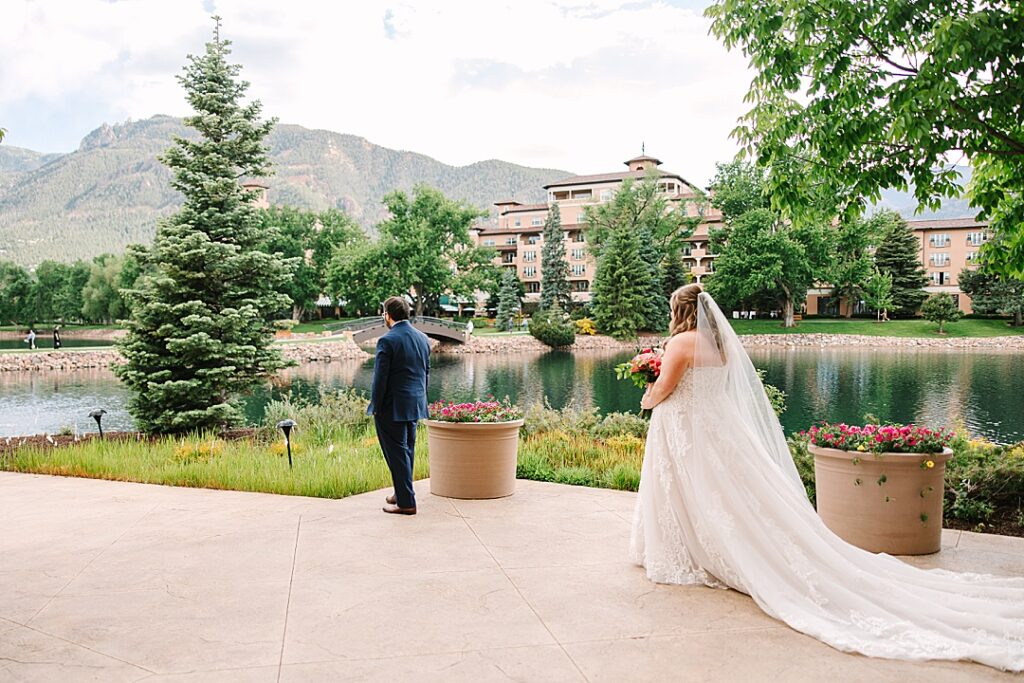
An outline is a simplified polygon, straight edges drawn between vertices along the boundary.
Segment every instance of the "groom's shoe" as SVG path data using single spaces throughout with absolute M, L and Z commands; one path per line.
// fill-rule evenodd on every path
M 389 495 L 388 497 L 387 495 L 385 502 L 389 505 L 396 505 L 397 501 L 396 496 L 394 495 Z
M 402 508 L 395 505 L 390 504 L 382 508 L 385 513 L 405 515 L 415 515 L 417 511 L 416 507 L 408 508 Z

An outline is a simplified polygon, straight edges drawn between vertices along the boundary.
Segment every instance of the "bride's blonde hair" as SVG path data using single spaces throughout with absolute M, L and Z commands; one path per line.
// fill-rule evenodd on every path
M 671 336 L 696 328 L 697 324 L 697 310 L 698 298 L 703 289 L 699 283 L 692 283 L 676 289 L 671 295 L 670 300 L 671 321 L 670 326 L 670 332 Z

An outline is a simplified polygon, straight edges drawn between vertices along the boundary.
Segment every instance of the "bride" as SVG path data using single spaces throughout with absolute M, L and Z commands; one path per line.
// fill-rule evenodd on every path
M 711 297 L 695 283 L 676 290 L 671 297 L 672 324 L 658 380 L 647 389 L 641 406 L 653 408 L 632 531 L 631 556 L 653 582 L 675 584 L 697 584 L 746 592 L 769 615 L 840 650 L 902 660 L 972 660 L 1005 670 L 1024 671 L 1024 579 L 917 569 L 889 555 L 868 553 L 841 540 L 825 526 L 808 500 L 777 419 L 757 375 L 736 334 Z

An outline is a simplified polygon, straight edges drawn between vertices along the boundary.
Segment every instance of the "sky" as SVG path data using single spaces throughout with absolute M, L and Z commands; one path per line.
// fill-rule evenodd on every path
M 728 51 L 712 36 L 702 10 L 711 0 L 436 0 L 432 1 L 360 0 L 5 0 L 0 7 L 0 126 L 9 130 L 3 144 L 48 152 L 76 150 L 82 137 L 100 125 L 164 114 L 180 116 L 190 113 L 177 78 L 189 53 L 200 53 L 212 34 L 214 13 L 222 17 L 222 37 L 232 40 L 232 59 L 243 66 L 242 77 L 252 83 L 248 95 L 262 101 L 265 114 L 286 123 L 362 136 L 378 145 L 422 153 L 456 166 L 494 158 L 525 165 L 592 174 L 624 169 L 620 163 L 644 150 L 693 183 L 707 185 L 716 163 L 733 159 L 738 147 L 728 135 L 745 109 L 743 99 L 752 76 L 742 53 Z

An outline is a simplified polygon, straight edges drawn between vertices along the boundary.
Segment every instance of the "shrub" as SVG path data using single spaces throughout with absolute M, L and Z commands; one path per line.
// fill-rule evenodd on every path
M 597 329 L 595 323 L 589 318 L 586 317 L 575 320 L 575 328 L 576 334 L 591 336 L 596 335 Z
M 626 436 L 641 439 L 646 437 L 649 423 L 642 416 L 632 413 L 614 412 L 606 415 L 591 431 L 594 436 L 604 439 L 610 439 L 614 437 Z
M 575 326 L 569 321 L 561 310 L 557 306 L 539 311 L 530 319 L 529 330 L 532 336 L 543 343 L 554 348 L 569 346 L 575 342 Z
M 589 408 L 585 409 L 570 405 L 560 410 L 552 409 L 545 399 L 544 404 L 534 403 L 527 408 L 524 415 L 524 425 L 521 432 L 528 436 L 548 432 L 561 431 L 569 433 L 591 433 L 602 421 L 597 412 L 597 408 Z
M 287 397 L 279 401 L 272 401 L 267 405 L 263 425 L 264 439 L 274 439 L 277 435 L 276 425 L 279 421 L 290 418 L 297 422 L 296 431 L 307 436 L 314 443 L 330 443 L 341 433 L 348 433 L 369 427 L 372 418 L 366 414 L 368 400 L 363 393 L 353 388 L 341 390 L 321 390 L 317 402 Z

